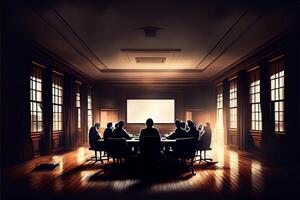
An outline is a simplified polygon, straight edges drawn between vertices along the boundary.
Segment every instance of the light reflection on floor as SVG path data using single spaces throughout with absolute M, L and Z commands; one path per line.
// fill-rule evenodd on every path
M 192 176 L 190 172 L 181 175 L 173 180 L 171 179 L 164 182 L 157 182 L 151 185 L 145 186 L 148 191 L 155 192 L 186 191 L 196 191 L 200 189 L 208 191 L 212 189 L 222 192 L 227 188 L 234 192 L 239 190 L 241 172 L 239 168 L 240 166 L 244 166 L 244 163 L 241 164 L 239 159 L 240 153 L 228 149 L 221 145 L 213 144 L 212 147 L 213 150 L 207 152 L 207 157 L 213 158 L 216 163 L 212 165 L 207 165 L 203 162 L 195 162 L 196 175 Z M 72 153 L 73 158 L 72 161 L 77 163 L 78 169 L 72 172 L 70 177 L 77 177 L 81 181 L 76 181 L 80 184 L 81 189 L 93 187 L 110 189 L 114 191 L 121 191 L 128 190 L 135 187 L 139 184 L 142 184 L 143 180 L 138 178 L 131 178 L 106 180 L 92 180 L 91 177 L 99 172 L 106 173 L 102 168 L 102 164 L 100 162 L 94 163 L 88 159 L 94 154 L 85 147 L 80 147 Z M 249 161 L 249 167 L 243 167 L 242 173 L 246 174 L 249 178 L 249 183 L 251 186 L 251 190 L 253 193 L 257 193 L 262 190 L 264 182 L 263 179 L 263 170 L 262 163 L 256 159 L 253 159 Z M 51 172 L 52 175 L 60 176 L 70 171 L 69 167 L 65 168 L 65 155 L 56 155 L 51 157 L 51 161 L 59 164 L 58 168 Z M 60 177 L 55 179 L 55 180 L 51 186 L 54 191 L 61 191 L 72 187 L 72 185 L 77 183 L 66 184 L 63 179 Z M 34 189 L 39 187 L 38 183 L 42 183 L 50 175 L 42 176 L 32 173 L 31 180 Z M 45 174 L 48 172 L 40 172 Z
M 261 192 L 263 189 L 263 180 L 262 165 L 260 161 L 254 160 L 251 164 L 251 181 L 252 191 L 254 191 L 256 193 Z

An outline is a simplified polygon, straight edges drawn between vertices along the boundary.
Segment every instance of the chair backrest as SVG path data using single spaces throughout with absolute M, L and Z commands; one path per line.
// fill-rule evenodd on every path
M 154 136 L 145 136 L 140 138 L 140 148 L 141 156 L 148 159 L 155 158 L 159 157 L 160 155 L 160 137 Z
M 96 141 L 94 141 L 90 139 L 89 140 L 89 144 L 91 149 L 97 149 Z
M 211 141 L 212 135 L 210 131 L 206 132 L 204 132 L 204 133 L 201 137 L 199 141 L 199 149 L 202 150 L 207 150 L 209 149 L 211 145 Z
M 107 140 L 105 140 L 105 145 L 108 156 L 111 157 L 120 158 L 125 157 L 128 152 L 128 148 L 127 143 L 125 138 L 107 138 Z
M 198 140 L 196 138 L 192 137 L 187 137 L 189 138 L 180 138 L 176 139 L 175 154 L 178 158 L 187 159 L 194 158 L 195 156 L 197 145 Z

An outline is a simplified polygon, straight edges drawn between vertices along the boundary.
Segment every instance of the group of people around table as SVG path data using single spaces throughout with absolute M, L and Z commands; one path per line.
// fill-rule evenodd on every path
M 205 127 L 202 123 L 197 127 L 194 121 L 188 120 L 186 125 L 185 121 L 176 120 L 175 122 L 176 130 L 165 138 L 170 139 L 174 139 L 192 137 L 199 140 L 206 135 L 210 135 L 210 137 L 212 133 L 209 121 L 207 122 Z M 131 137 L 124 128 L 125 122 L 124 121 L 117 122 L 114 127 L 112 122 L 107 123 L 107 127 L 103 133 L 104 141 L 108 138 L 124 138 L 127 140 L 131 139 Z M 141 130 L 139 138 L 147 136 L 153 136 L 160 137 L 159 129 L 153 127 L 154 123 L 153 120 L 150 118 L 146 120 L 146 128 Z M 96 147 L 101 144 L 98 142 L 101 138 L 99 131 L 100 123 L 96 123 L 94 126 L 90 128 L 89 133 L 89 139 L 90 145 Z

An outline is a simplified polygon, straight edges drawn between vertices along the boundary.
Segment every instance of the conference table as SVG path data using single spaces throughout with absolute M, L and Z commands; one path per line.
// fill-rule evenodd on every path
M 168 150 L 173 147 L 174 147 L 176 143 L 176 139 L 168 139 L 165 137 L 161 137 L 161 146 L 163 150 Z M 126 140 L 128 147 L 133 150 L 133 151 L 138 149 L 140 144 L 139 139 L 139 137 L 135 136 L 130 139 Z M 102 137 L 101 139 L 97 141 L 101 143 L 104 145 L 104 140 Z

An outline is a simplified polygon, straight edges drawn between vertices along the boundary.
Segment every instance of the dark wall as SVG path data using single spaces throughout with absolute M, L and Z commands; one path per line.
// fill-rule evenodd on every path
M 30 144 L 30 137 L 27 132 L 30 132 L 30 119 L 25 115 L 29 113 L 29 103 L 25 104 L 29 101 L 29 92 L 26 90 L 29 88 L 30 72 L 30 60 L 31 48 L 26 39 L 19 33 L 14 31 L 11 25 L 14 23 L 8 18 L 3 19 L 3 28 L 2 37 L 3 37 L 1 49 L 2 58 L 1 67 L 2 74 L 1 83 L 1 121 L 2 125 L 1 136 L 1 156 L 2 166 L 12 165 L 18 162 L 27 160 L 33 157 L 31 153 L 27 154 Z M 4 10 L 5 14 L 8 14 L 9 10 Z
M 30 110 L 30 78 L 32 61 L 36 61 L 43 66 L 43 78 L 44 124 L 44 130 L 43 135 L 38 143 L 40 146 L 40 154 L 49 154 L 53 152 L 55 140 L 52 130 L 52 83 L 51 79 L 53 70 L 61 72 L 66 80 L 64 83 L 65 93 L 63 116 L 66 117 L 72 112 L 72 102 L 75 98 L 75 90 L 71 89 L 75 87 L 75 80 L 83 82 L 82 93 L 82 134 L 86 134 L 81 137 L 80 145 L 86 141 L 87 127 L 86 100 L 87 96 L 86 89 L 88 85 L 92 85 L 92 81 L 78 73 L 62 59 L 32 41 L 23 33 L 17 31 L 14 27 L 15 22 L 13 16 L 15 11 L 8 8 L 2 10 L 5 17 L 1 19 L 3 31 L 1 41 L 1 114 L 1 146 L 1 168 L 5 168 L 34 158 L 35 154 L 31 135 Z M 70 121 L 68 118 L 64 120 L 64 128 L 63 132 L 65 137 L 62 146 L 61 150 L 68 150 L 79 144 L 72 141 L 72 135 L 77 134 L 74 132 L 77 121 Z M 71 91 L 74 91 L 73 95 Z
M 271 41 L 254 51 L 254 53 L 243 59 L 238 63 L 225 71 L 214 80 L 216 84 L 223 82 L 224 94 L 224 114 L 225 124 L 228 124 L 229 111 L 227 107 L 229 90 L 227 85 L 229 77 L 237 76 L 238 82 L 238 127 L 236 132 L 237 138 L 235 143 L 228 139 L 228 143 L 234 144 L 236 148 L 244 150 L 252 150 L 254 146 L 258 145 L 260 149 L 254 148 L 273 161 L 291 164 L 300 163 L 300 152 L 299 145 L 300 135 L 299 133 L 300 127 L 300 53 L 300 3 L 289 9 L 287 30 L 276 39 Z M 270 60 L 280 56 L 281 55 L 284 62 L 285 80 L 285 134 L 275 134 L 272 110 L 272 105 L 270 101 Z M 260 73 L 261 98 L 260 99 L 262 112 L 263 132 L 253 134 L 249 129 L 249 124 L 247 121 L 249 117 L 249 101 L 247 95 L 249 88 L 249 84 L 248 76 L 243 75 L 255 67 L 259 67 Z M 232 131 L 227 128 L 224 130 L 229 137 Z
M 178 119 L 185 120 L 185 110 L 195 110 L 201 114 L 195 118 L 197 123 L 209 121 L 214 124 L 214 97 L 215 91 L 211 84 L 162 84 L 125 84 L 103 83 L 98 83 L 94 91 L 95 93 L 95 103 L 94 107 L 95 111 L 95 121 L 101 121 L 100 116 L 100 109 L 117 109 L 119 113 L 119 120 L 126 120 L 126 100 L 134 98 L 137 99 L 162 99 L 166 98 L 171 99 L 175 99 L 175 118 Z M 174 124 L 158 124 L 157 126 L 160 130 L 162 134 L 170 132 L 174 128 Z M 144 125 L 136 124 L 127 124 L 126 129 L 131 132 L 134 133 L 138 132 Z

